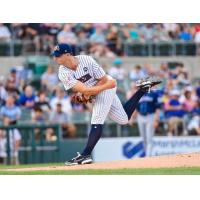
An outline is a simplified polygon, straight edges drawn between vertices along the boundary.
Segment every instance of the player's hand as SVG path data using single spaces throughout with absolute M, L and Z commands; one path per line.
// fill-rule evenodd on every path
M 88 103 L 88 102 L 92 103 L 92 101 L 94 97 L 95 96 L 88 96 L 87 94 L 87 96 L 83 94 L 79 93 L 77 93 L 73 95 L 71 101 L 74 103 Z

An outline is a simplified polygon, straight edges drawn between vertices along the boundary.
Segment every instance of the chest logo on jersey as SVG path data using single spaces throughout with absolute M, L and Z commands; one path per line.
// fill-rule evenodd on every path
M 88 81 L 88 80 L 92 78 L 90 75 L 91 74 L 87 74 L 83 76 L 76 80 L 82 81 L 80 82 L 84 83 Z
M 89 68 L 85 67 L 83 68 L 84 72 L 87 72 L 89 70 L 87 69 Z

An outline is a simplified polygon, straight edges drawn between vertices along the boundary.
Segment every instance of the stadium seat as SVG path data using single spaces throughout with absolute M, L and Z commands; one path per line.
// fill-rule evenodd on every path
M 50 58 L 47 56 L 30 56 L 27 58 L 27 62 L 28 68 L 32 70 L 33 72 L 33 74 L 38 75 L 39 75 L 43 74 L 46 70 L 50 62 Z

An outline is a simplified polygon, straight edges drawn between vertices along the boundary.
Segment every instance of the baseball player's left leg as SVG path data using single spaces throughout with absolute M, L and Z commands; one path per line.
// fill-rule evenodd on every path
M 135 94 L 123 105 L 123 107 L 128 116 L 129 121 L 131 117 L 136 108 L 139 101 L 144 94 L 150 90 L 150 88 L 161 83 L 161 80 L 154 77 L 147 77 L 147 78 L 139 80 L 138 80 L 136 84 L 139 88 Z
M 123 125 L 127 124 L 129 120 L 136 108 L 140 99 L 146 92 L 146 91 L 140 89 L 125 103 L 124 107 L 122 104 L 118 96 L 116 94 L 114 99 L 109 112 L 109 116 L 111 119 L 119 124 Z
M 140 89 L 123 105 L 123 107 L 128 117 L 128 119 L 129 121 L 133 113 L 137 107 L 138 103 L 141 98 L 147 91 L 142 89 Z
M 108 115 L 110 118 L 111 119 L 119 124 L 124 125 L 128 123 L 128 117 L 124 109 L 118 96 L 116 94 L 114 100 L 113 98 L 113 102 L 112 104 Z

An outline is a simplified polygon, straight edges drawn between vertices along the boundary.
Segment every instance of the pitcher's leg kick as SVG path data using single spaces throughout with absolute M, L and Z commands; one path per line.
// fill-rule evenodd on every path
M 91 128 L 86 146 L 81 154 L 77 153 L 78 155 L 70 160 L 66 161 L 64 164 L 68 166 L 73 165 L 84 164 L 88 164 L 92 163 L 92 161 L 91 154 L 95 146 L 101 137 L 103 130 L 103 125 L 108 115 L 111 119 L 120 124 L 127 124 L 136 108 L 139 101 L 144 94 L 150 90 L 150 88 L 160 83 L 161 83 L 161 81 L 157 79 L 150 77 L 147 78 L 143 79 L 137 81 L 136 84 L 139 89 L 136 92 L 124 105 L 122 105 L 117 95 L 116 94 L 116 88 L 112 89 L 106 90 L 97 95 L 96 98 L 93 108 L 92 115 L 91 124 Z

